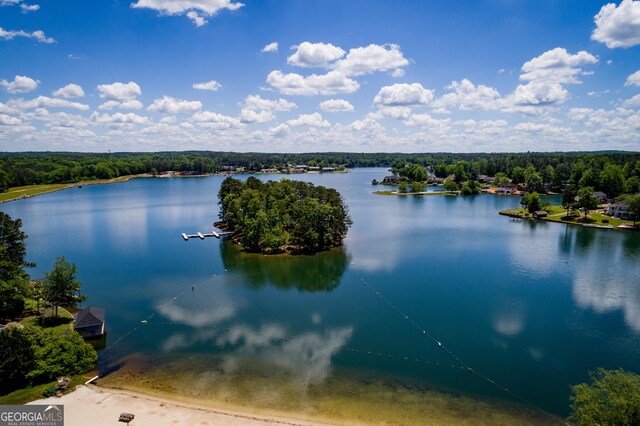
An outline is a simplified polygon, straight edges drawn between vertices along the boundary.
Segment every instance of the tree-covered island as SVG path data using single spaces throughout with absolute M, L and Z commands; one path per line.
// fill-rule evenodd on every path
M 234 241 L 241 245 L 250 252 L 277 253 L 288 251 L 317 252 L 341 246 L 352 223 L 347 207 L 339 193 L 334 189 L 303 182 L 285 179 L 265 182 L 250 176 L 245 182 L 229 177 L 222 182 L 219 194 L 221 227 L 234 233 Z

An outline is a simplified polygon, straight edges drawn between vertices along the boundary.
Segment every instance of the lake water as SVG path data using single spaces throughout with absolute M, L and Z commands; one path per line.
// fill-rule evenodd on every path
M 184 241 L 179 234 L 210 231 L 217 216 L 217 192 L 223 177 L 155 179 L 137 179 L 124 183 L 72 189 L 0 205 L 0 210 L 22 220 L 28 237 L 28 259 L 37 263 L 30 276 L 40 278 L 60 255 L 77 264 L 88 304 L 106 308 L 108 349 L 101 354 L 100 370 L 111 373 L 101 383 L 227 406 L 349 423 L 373 421 L 383 423 L 463 423 L 472 416 L 491 424 L 519 421 L 544 424 L 553 420 L 527 402 L 559 416 L 568 415 L 570 386 L 588 380 L 588 371 L 600 367 L 640 371 L 640 233 L 587 229 L 552 223 L 518 221 L 497 215 L 498 211 L 519 205 L 519 198 L 482 195 L 467 197 L 402 197 L 374 195 L 371 180 L 385 177 L 386 169 L 356 169 L 347 174 L 310 174 L 290 177 L 338 189 L 348 205 L 354 223 L 342 249 L 313 256 L 268 256 L 244 254 L 230 243 L 212 238 Z M 278 179 L 282 176 L 260 176 L 264 179 Z

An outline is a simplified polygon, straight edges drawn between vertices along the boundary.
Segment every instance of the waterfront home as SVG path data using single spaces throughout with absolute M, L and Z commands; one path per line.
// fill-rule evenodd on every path
M 479 183 L 492 184 L 495 182 L 495 177 L 493 177 L 486 175 L 482 175 L 482 174 L 478 176 L 478 181 Z
M 104 334 L 105 324 L 105 311 L 103 308 L 95 307 L 89 307 L 74 314 L 75 320 L 74 328 L 83 338 L 96 337 L 102 336 Z
M 603 204 L 608 202 L 608 198 L 606 194 L 601 191 L 594 191 L 593 194 L 596 199 L 597 199 L 599 204 Z
M 444 180 L 444 178 L 441 178 L 433 176 L 428 176 L 427 181 L 428 184 L 443 184 Z
M 279 173 L 279 170 L 278 170 L 274 168 L 268 168 L 264 169 L 262 169 L 261 168 L 260 173 Z
M 609 204 L 605 210 L 605 214 L 609 216 L 621 219 L 628 220 L 634 220 L 634 216 L 638 216 L 633 214 L 632 214 L 626 201 L 621 201 L 611 204 Z M 640 218 L 635 217 L 635 220 L 638 220 Z
M 383 182 L 384 183 L 390 184 L 394 184 L 399 183 L 402 179 L 402 177 L 395 175 L 392 175 L 384 177 Z

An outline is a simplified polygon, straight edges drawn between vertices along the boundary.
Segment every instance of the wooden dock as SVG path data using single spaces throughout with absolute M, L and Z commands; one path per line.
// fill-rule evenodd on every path
M 220 233 L 213 231 L 209 232 L 211 233 L 206 233 L 196 232 L 195 234 L 191 234 L 181 233 L 182 238 L 186 241 L 187 241 L 192 238 L 198 238 L 202 240 L 203 240 L 208 237 L 214 237 L 219 239 L 223 236 L 230 234 L 231 233 L 226 232 Z

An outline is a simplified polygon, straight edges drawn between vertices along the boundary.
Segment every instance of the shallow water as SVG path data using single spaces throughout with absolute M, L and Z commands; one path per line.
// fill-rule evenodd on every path
M 183 179 L 138 179 L 125 183 L 68 190 L 1 205 L 0 209 L 23 220 L 27 234 L 29 259 L 39 264 L 30 274 L 37 278 L 50 269 L 57 255 L 77 264 L 89 304 L 107 308 L 107 350 L 101 354 L 100 369 L 113 374 L 103 380 L 104 384 L 178 392 L 186 398 L 208 399 L 230 394 L 228 403 L 321 416 L 346 412 L 391 425 L 384 400 L 413 419 L 394 423 L 409 424 L 424 416 L 446 419 L 494 419 L 502 415 L 536 421 L 530 411 L 521 412 L 523 402 L 502 387 L 543 409 L 564 417 L 568 412 L 569 386 L 587 380 L 587 371 L 600 367 L 640 371 L 640 237 L 638 233 L 577 228 L 559 224 L 516 221 L 498 215 L 497 211 L 518 205 L 519 199 L 484 195 L 469 197 L 400 197 L 372 195 L 371 179 L 385 177 L 385 169 L 359 169 L 347 174 L 292 176 L 335 188 L 343 194 L 354 222 L 343 248 L 315 256 L 266 256 L 245 254 L 229 243 L 212 239 L 183 241 L 180 232 L 209 231 L 217 215 L 216 196 L 222 177 Z M 301 407 L 301 397 L 311 397 L 308 408 Z M 466 370 L 464 364 L 500 386 Z

